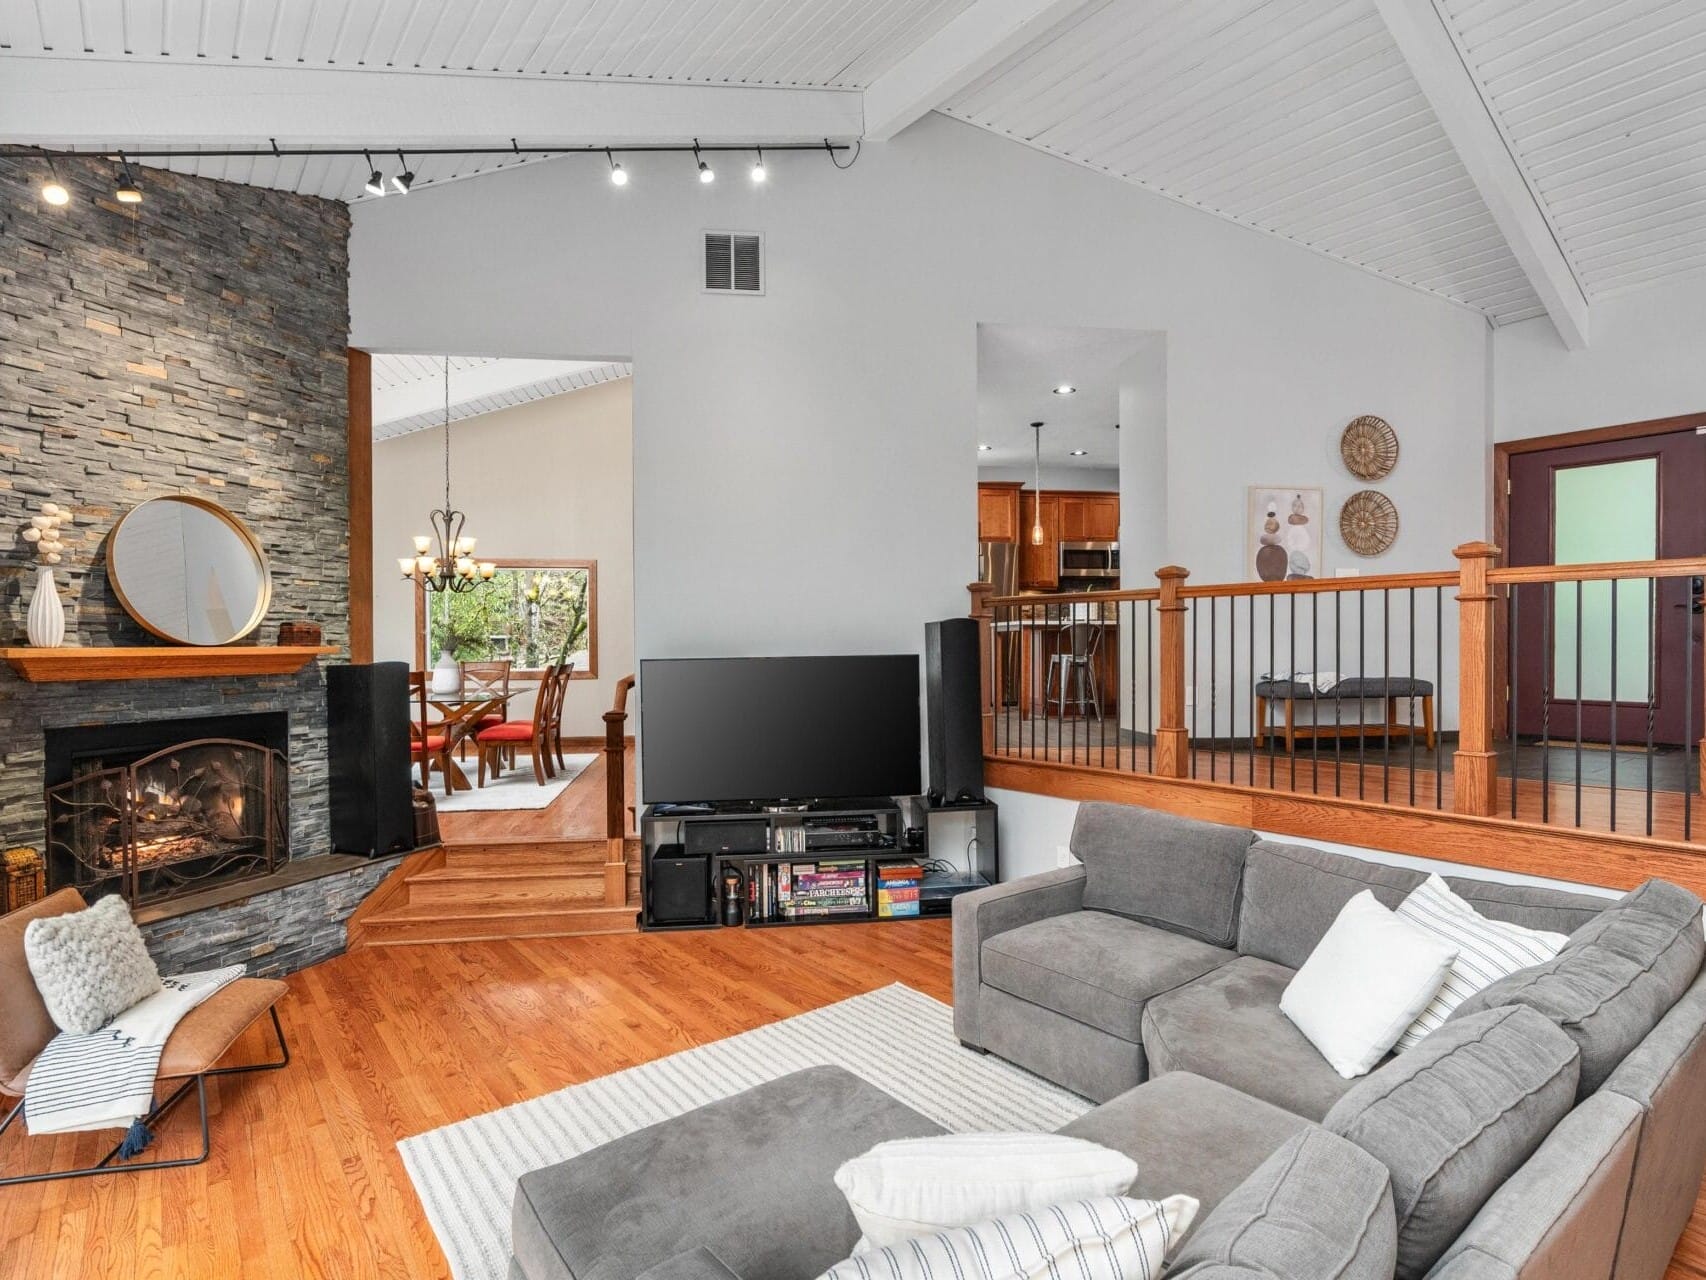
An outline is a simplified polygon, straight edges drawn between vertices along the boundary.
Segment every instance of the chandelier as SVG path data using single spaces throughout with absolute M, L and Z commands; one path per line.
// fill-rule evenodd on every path
M 450 435 L 451 419 L 449 356 L 444 358 L 444 454 L 445 496 L 443 508 L 432 510 L 429 519 L 434 534 L 427 536 L 414 536 L 414 555 L 397 558 L 404 579 L 417 579 L 428 591 L 464 593 L 492 579 L 497 567 L 493 562 L 476 562 L 473 557 L 477 539 L 463 534 L 466 516 L 451 505 Z

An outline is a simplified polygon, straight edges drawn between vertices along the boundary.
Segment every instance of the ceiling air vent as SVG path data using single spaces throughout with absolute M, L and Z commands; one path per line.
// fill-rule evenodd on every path
M 764 293 L 762 262 L 762 238 L 757 233 L 706 232 L 704 239 L 704 288 L 706 292 L 740 294 L 760 294 Z

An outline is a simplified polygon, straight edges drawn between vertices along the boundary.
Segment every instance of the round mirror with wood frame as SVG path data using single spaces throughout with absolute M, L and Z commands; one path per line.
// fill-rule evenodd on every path
M 109 535 L 106 558 L 109 578 L 122 606 L 143 628 L 159 638 L 181 645 L 212 646 L 231 644 L 251 634 L 261 624 L 271 602 L 271 576 L 265 552 L 249 528 L 238 517 L 215 502 L 193 495 L 177 495 L 146 500 L 122 517 Z

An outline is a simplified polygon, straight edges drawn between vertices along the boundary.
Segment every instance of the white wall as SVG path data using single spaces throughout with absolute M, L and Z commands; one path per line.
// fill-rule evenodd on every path
M 1494 330 L 1494 420 L 1498 439 L 1517 439 L 1706 411 L 1706 271 L 1593 303 L 1591 342 L 1586 351 L 1567 351 L 1548 320 L 1541 318 Z
M 1094 492 L 1118 492 L 1120 488 L 1119 471 L 1117 467 L 1078 467 L 1044 464 L 1041 470 L 1042 481 L 1045 491 L 1060 490 L 1072 490 Z M 1033 486 L 1034 467 L 979 467 L 978 482 L 1021 482 L 1028 492 Z
M 1240 573 L 1244 486 L 1253 482 L 1325 483 L 1334 498 L 1351 489 L 1333 454 L 1338 431 L 1355 413 L 1381 412 L 1400 428 L 1407 450 L 1391 489 L 1410 523 L 1384 568 L 1438 567 L 1454 544 L 1484 527 L 1485 495 L 1461 482 L 1462 459 L 1485 445 L 1483 320 L 1475 314 L 935 115 L 838 173 L 819 154 L 776 154 L 764 189 L 734 179 L 700 187 L 677 156 L 632 156 L 630 185 L 610 187 L 600 158 L 560 160 L 354 207 L 351 297 L 353 344 L 372 349 L 634 359 L 636 644 L 639 655 L 919 650 L 924 620 L 963 613 L 975 567 L 976 325 L 980 320 L 1166 331 L 1167 460 L 1173 555 L 1204 582 Z M 700 232 L 705 229 L 756 229 L 766 234 L 768 293 L 759 299 L 706 296 L 699 291 Z
M 634 671 L 633 574 L 632 382 L 626 378 L 460 421 L 452 426 L 454 502 L 468 517 L 468 531 L 478 537 L 481 557 L 590 559 L 597 561 L 597 680 L 571 680 L 564 708 L 564 734 L 579 737 L 603 735 L 602 712 L 610 708 L 618 679 Z M 374 619 L 376 659 L 414 662 L 414 589 L 397 573 L 396 558 L 409 550 L 412 535 L 427 532 L 426 512 L 442 503 L 443 431 L 436 427 L 377 442 L 374 448 Z M 512 716 L 531 715 L 531 698 L 512 703 Z

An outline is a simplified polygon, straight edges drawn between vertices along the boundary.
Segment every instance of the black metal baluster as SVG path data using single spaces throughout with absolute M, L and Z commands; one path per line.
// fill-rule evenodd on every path
M 1685 611 L 1684 759 L 1684 816 L 1683 837 L 1685 841 L 1692 839 L 1692 794 L 1699 773 L 1698 762 L 1691 766 L 1691 752 L 1695 750 L 1692 714 L 1694 707 L 1693 679 L 1695 662 L 1694 649 L 1694 630 L 1691 611 Z
M 1255 691 L 1258 681 L 1254 668 L 1256 664 L 1255 628 L 1256 622 L 1257 597 L 1252 593 L 1248 598 L 1247 618 L 1248 624 L 1248 667 L 1251 691 L 1250 698 L 1249 727 L 1248 784 L 1253 788 L 1256 784 L 1257 730 L 1260 709 Z
M 1128 696 L 1132 742 L 1131 771 L 1137 772 L 1137 695 L 1140 681 L 1137 664 L 1137 633 L 1136 622 L 1140 603 L 1143 607 L 1147 621 L 1147 601 L 1135 601 L 1131 602 L 1130 616 L 1131 626 L 1127 629 L 1129 688 Z M 1142 683 L 1147 684 L 1148 678 L 1145 672 Z
M 1555 584 L 1547 581 L 1542 587 L 1542 717 L 1542 823 L 1548 823 L 1550 811 L 1550 718 L 1556 680 L 1553 630 L 1556 602 Z
M 1435 708 L 1435 730 L 1433 752 L 1436 809 L 1443 809 L 1443 753 L 1440 740 L 1443 702 L 1443 587 L 1435 587 L 1436 638 L 1436 678 L 1434 684 Z
M 1197 751 L 1194 745 L 1200 740 L 1199 721 L 1198 673 L 1200 658 L 1198 617 L 1200 601 L 1192 600 L 1190 604 L 1191 634 L 1191 645 L 1189 671 L 1190 675 L 1187 691 L 1190 705 L 1190 734 L 1192 745 L 1189 751 L 1189 776 L 1194 779 L 1197 775 Z
M 1609 806 L 1609 829 L 1614 834 L 1617 829 L 1617 769 L 1618 759 L 1617 692 L 1618 634 L 1617 619 L 1620 582 L 1614 578 L 1609 581 L 1610 599 L 1610 719 L 1609 723 L 1610 743 L 1609 782 L 1610 787 Z
M 1358 697 L 1358 799 L 1365 799 L 1366 749 L 1366 727 L 1365 723 L 1366 697 Z M 1366 694 L 1366 645 L 1366 625 L 1365 616 L 1366 590 L 1358 590 L 1358 638 L 1359 660 L 1359 685 Z
M 1296 659 L 1297 655 L 1296 634 L 1296 594 L 1288 594 L 1288 663 L 1294 683 L 1296 678 Z M 1289 771 L 1289 790 L 1296 792 L 1296 782 L 1297 756 L 1294 737 L 1288 745 Z
M 1582 665 L 1583 661 L 1583 580 L 1576 579 L 1575 637 L 1575 668 L 1574 673 L 1576 690 L 1574 824 L 1578 829 L 1582 824 L 1582 785 L 1584 686 Z
M 1153 659 L 1154 605 L 1151 601 L 1146 608 L 1145 642 L 1146 658 L 1146 670 L 1149 674 L 1145 681 L 1146 693 L 1146 723 L 1149 742 L 1148 749 L 1148 772 L 1153 773 L 1155 769 L 1155 755 L 1153 747 L 1154 709 L 1154 670 Z
M 1656 614 L 1657 596 L 1657 578 L 1648 577 L 1647 581 L 1648 657 L 1647 678 L 1645 800 L 1645 833 L 1650 838 L 1653 833 L 1654 787 L 1654 739 L 1657 674 L 1656 664 L 1658 619 Z M 1685 752 L 1685 767 L 1688 759 Z
M 1509 680 L 1508 703 L 1510 757 L 1509 778 L 1511 819 L 1516 820 L 1518 812 L 1518 793 L 1516 771 L 1518 755 L 1519 661 L 1520 583 L 1511 583 L 1508 588 L 1508 672 Z
M 1217 619 L 1218 597 L 1209 597 L 1210 613 L 1210 682 L 1209 689 L 1211 709 L 1209 738 L 1210 750 L 1211 780 L 1217 780 L 1217 728 L 1218 692 L 1217 669 L 1218 631 Z
M 1409 692 L 1408 703 L 1408 771 L 1409 775 L 1408 800 L 1410 807 L 1416 806 L 1416 715 L 1417 707 L 1415 685 L 1417 668 L 1415 648 L 1415 608 L 1416 604 L 1415 587 L 1408 589 L 1408 685 Z
M 1314 731 L 1312 735 L 1312 765 L 1311 794 L 1319 794 L 1320 737 L 1319 730 L 1319 690 L 1312 704 L 1312 722 Z M 1309 597 L 1311 602 L 1310 621 L 1312 670 L 1319 672 L 1318 617 L 1319 592 L 1311 592 Z
M 1381 715 L 1386 726 L 1382 734 L 1383 747 L 1382 754 L 1382 798 L 1384 803 L 1390 803 L 1390 760 L 1392 745 L 1390 725 L 1393 707 L 1390 689 L 1392 677 L 1391 662 L 1390 588 L 1382 588 L 1382 631 L 1383 669 Z
M 1270 682 L 1276 675 L 1275 647 L 1277 629 L 1275 596 L 1269 593 L 1269 661 L 1268 665 Z M 1268 747 L 1269 772 L 1268 787 L 1274 790 L 1277 771 L 1277 764 L 1275 752 L 1275 726 L 1271 723 L 1272 699 L 1269 699 L 1269 724 L 1265 727 Z
M 1333 705 L 1335 730 L 1334 741 L 1334 797 L 1342 796 L 1342 727 L 1342 699 L 1335 690 Z M 1336 591 L 1333 598 L 1334 610 L 1334 643 L 1335 671 L 1342 677 L 1343 670 L 1341 624 L 1342 620 L 1342 603 L 1344 592 Z

